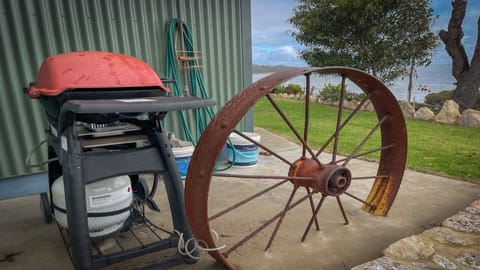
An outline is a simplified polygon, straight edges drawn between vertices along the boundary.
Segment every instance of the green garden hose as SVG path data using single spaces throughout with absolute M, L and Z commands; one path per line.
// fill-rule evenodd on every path
M 202 74 L 199 68 L 193 68 L 199 66 L 194 50 L 194 43 L 191 31 L 187 25 L 182 21 L 178 19 L 172 19 L 168 25 L 167 34 L 166 59 L 166 78 L 173 80 L 173 95 L 178 96 L 190 95 L 196 97 L 209 98 L 206 89 Z M 212 107 L 206 107 L 193 109 L 193 115 L 195 124 L 194 137 L 188 124 L 186 113 L 183 111 L 179 111 L 185 139 L 191 142 L 195 146 L 198 141 L 200 136 L 206 128 L 208 124 L 215 115 L 215 113 Z M 179 31 L 183 31 L 183 42 L 183 46 L 184 50 L 182 52 L 186 66 L 192 68 L 188 69 L 188 78 L 184 78 L 184 89 L 190 89 L 182 94 L 182 90 L 177 62 L 178 58 L 175 43 L 177 35 Z M 216 171 L 222 171 L 228 169 L 232 166 L 233 161 L 225 168 L 220 169 L 216 168 Z M 229 139 L 227 143 L 233 147 Z M 235 154 L 233 154 L 233 160 L 235 160 Z M 179 24 L 181 21 L 181 27 Z

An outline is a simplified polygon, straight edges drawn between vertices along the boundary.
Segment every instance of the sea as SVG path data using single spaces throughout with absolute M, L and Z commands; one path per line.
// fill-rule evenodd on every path
M 423 103 L 426 95 L 430 93 L 436 93 L 445 90 L 455 90 L 455 80 L 451 73 L 451 64 L 432 64 L 431 66 L 418 68 L 413 81 L 412 100 L 413 103 Z M 386 85 L 398 100 L 407 101 L 408 77 L 403 78 L 399 78 L 391 83 Z M 316 75 L 311 77 L 311 84 L 314 94 L 317 94 L 327 83 L 338 84 L 341 82 L 339 78 L 331 75 L 325 75 Z M 304 89 L 305 85 L 305 80 L 303 76 L 300 76 L 289 81 L 283 84 L 286 85 L 292 83 L 301 85 Z M 347 83 L 347 91 L 359 93 L 362 91 L 352 83 Z M 263 73 L 259 74 L 253 74 L 253 81 L 256 81 L 271 74 L 272 73 Z

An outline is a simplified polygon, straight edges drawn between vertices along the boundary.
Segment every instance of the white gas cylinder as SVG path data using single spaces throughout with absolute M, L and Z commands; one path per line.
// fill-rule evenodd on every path
M 94 182 L 86 185 L 86 196 L 85 200 L 87 205 L 88 224 L 90 237 L 98 237 L 113 233 L 121 229 L 124 223 L 130 215 L 130 210 L 133 199 L 133 194 L 129 176 L 118 176 Z M 54 216 L 58 223 L 63 227 L 68 228 L 66 203 L 65 202 L 64 181 L 62 175 L 54 181 L 52 188 L 52 197 L 54 209 Z

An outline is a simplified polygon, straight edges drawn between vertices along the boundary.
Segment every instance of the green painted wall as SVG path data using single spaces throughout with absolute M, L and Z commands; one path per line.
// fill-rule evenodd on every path
M 71 51 L 88 50 L 112 51 L 138 57 L 152 66 L 162 78 L 165 73 L 165 61 L 166 28 L 169 21 L 181 15 L 186 24 L 192 29 L 196 49 L 202 52 L 203 74 L 209 95 L 217 101 L 216 111 L 237 92 L 251 83 L 251 57 L 250 0 L 120 0 L 1 0 L 0 5 L 0 89 L 2 96 L 0 100 L 0 178 L 28 174 L 39 171 L 45 170 L 45 166 L 35 169 L 27 168 L 24 163 L 27 152 L 36 144 L 46 138 L 45 133 L 46 120 L 39 102 L 28 99 L 21 88 L 36 80 L 36 74 L 43 59 L 50 55 Z M 180 133 L 181 125 L 173 114 L 167 121 L 167 129 Z M 40 153 L 33 159 L 34 163 L 46 159 L 46 147 L 42 147 Z M 252 128 L 252 118 L 248 115 L 241 128 L 249 130 Z

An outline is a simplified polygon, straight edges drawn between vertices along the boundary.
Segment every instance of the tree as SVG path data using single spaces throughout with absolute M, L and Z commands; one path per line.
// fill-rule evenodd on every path
M 452 74 L 458 83 L 451 98 L 459 104 L 461 111 L 469 108 L 473 108 L 477 99 L 480 85 L 480 34 L 480 16 L 477 25 L 477 39 L 473 56 L 470 63 L 469 62 L 464 48 L 461 42 L 463 35 L 462 24 L 466 10 L 467 0 L 452 0 L 452 12 L 448 27 L 448 31 L 442 30 L 438 33 L 444 44 L 446 49 L 452 60 Z
M 362 69 L 383 80 L 389 82 L 403 75 L 408 74 L 407 65 L 411 75 L 414 71 L 414 67 L 428 64 L 436 42 L 432 40 L 433 34 L 429 34 L 430 25 L 432 21 L 431 0 L 415 0 L 411 1 L 393 0 L 299 0 L 299 4 L 296 8 L 290 22 L 297 30 L 291 34 L 298 42 L 306 47 L 301 53 L 301 57 L 310 65 L 316 66 L 331 65 L 346 65 Z M 412 19 L 410 14 L 414 14 L 419 20 Z
M 407 100 L 410 104 L 413 88 L 413 78 L 416 74 L 416 67 L 423 66 L 427 66 L 431 63 L 431 59 L 439 43 L 436 35 L 430 30 L 436 19 L 433 15 L 433 10 L 431 7 L 431 0 L 411 0 L 407 1 L 400 1 L 397 16 L 397 20 L 394 24 L 397 32 L 396 35 L 398 39 L 396 48 L 400 48 L 397 52 L 404 54 L 400 57 L 406 60 L 406 72 L 408 77 Z

